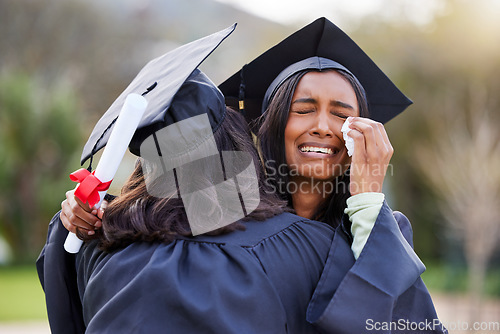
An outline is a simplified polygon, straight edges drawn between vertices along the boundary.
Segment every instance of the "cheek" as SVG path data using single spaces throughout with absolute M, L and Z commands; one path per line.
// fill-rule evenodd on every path
M 295 134 L 295 129 L 294 122 L 289 119 L 288 120 L 286 126 L 285 125 L 284 136 L 285 144 L 287 144 L 289 142 L 294 140 Z
M 285 139 L 285 146 L 284 144 L 286 163 L 289 165 L 293 163 L 294 161 L 293 155 L 294 149 L 294 143 Z
M 284 143 L 285 153 L 287 161 L 287 163 L 290 163 L 290 159 L 292 158 L 292 154 L 294 150 L 295 146 L 295 142 L 298 136 L 297 130 L 295 124 L 294 125 L 295 122 L 289 118 L 286 125 L 284 133 Z

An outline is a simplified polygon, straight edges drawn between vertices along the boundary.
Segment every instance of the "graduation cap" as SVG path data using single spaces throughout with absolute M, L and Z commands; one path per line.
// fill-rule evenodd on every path
M 216 129 L 224 117 L 225 111 L 224 99 L 222 95 L 209 79 L 196 70 L 199 65 L 235 30 L 236 23 L 226 29 L 184 45 L 162 56 L 152 60 L 142 69 L 129 85 L 113 103 L 97 123 L 84 147 L 81 157 L 81 164 L 106 145 L 113 127 L 127 96 L 131 93 L 146 95 L 148 105 L 129 146 L 130 151 L 134 154 L 139 155 L 141 142 L 149 135 L 159 129 L 187 118 L 192 117 L 198 106 L 202 104 L 204 108 L 199 110 L 198 114 L 207 113 L 212 128 Z M 198 82 L 201 84 L 189 84 L 197 90 L 195 97 L 188 99 L 176 96 L 180 89 L 189 78 L 191 83 Z M 189 92 L 189 87 L 183 90 Z
M 218 86 L 226 97 L 226 104 L 240 109 L 244 114 L 247 121 L 252 121 L 261 115 L 265 110 L 273 93 L 287 77 L 306 69 L 322 70 L 331 68 L 346 69 L 354 75 L 365 89 L 371 118 L 384 123 L 391 119 L 404 110 L 412 103 L 392 82 L 350 37 L 326 18 L 320 18 L 299 30 L 255 59 Z
M 236 24 L 224 30 L 180 47 L 149 62 L 140 72 L 97 123 L 84 149 L 81 160 L 82 164 L 106 144 L 113 125 L 119 114 L 127 96 L 131 93 L 145 93 L 148 105 L 129 145 L 129 150 L 134 154 L 139 156 L 147 190 L 150 195 L 160 198 L 171 198 L 176 196 L 182 200 L 191 230 L 193 235 L 205 233 L 230 224 L 242 218 L 254 210 L 260 202 L 259 186 L 253 161 L 249 152 L 227 151 L 219 152 L 215 139 L 214 134 L 226 117 L 226 108 L 223 94 L 211 80 L 197 68 L 235 28 Z
M 222 92 L 197 68 L 181 87 L 172 102 L 165 121 L 138 130 L 134 136 L 136 143 L 140 143 L 139 153 L 141 165 L 148 194 L 158 198 L 178 198 L 182 200 L 191 230 L 193 235 L 202 234 L 223 227 L 241 219 L 257 208 L 260 201 L 259 184 L 252 157 L 249 152 L 233 151 L 219 151 L 214 134 L 227 114 Z M 134 154 L 137 147 L 129 147 Z

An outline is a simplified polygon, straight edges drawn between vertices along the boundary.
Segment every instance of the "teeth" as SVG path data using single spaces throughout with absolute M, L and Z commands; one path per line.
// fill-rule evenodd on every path
M 327 154 L 333 154 L 333 150 L 329 148 L 317 147 L 308 146 L 304 146 L 299 149 L 303 152 L 313 152 Z

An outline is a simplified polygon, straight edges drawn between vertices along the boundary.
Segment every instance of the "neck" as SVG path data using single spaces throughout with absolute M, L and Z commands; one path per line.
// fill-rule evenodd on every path
M 293 207 L 297 215 L 311 220 L 320 206 L 329 196 L 332 192 L 325 192 L 325 189 L 332 189 L 332 184 L 326 184 L 327 181 L 316 181 L 312 179 L 298 178 L 292 178 L 290 182 L 295 184 L 298 188 L 291 194 Z

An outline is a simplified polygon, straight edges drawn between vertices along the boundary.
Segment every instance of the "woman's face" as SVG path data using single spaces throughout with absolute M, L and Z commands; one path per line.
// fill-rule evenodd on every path
M 342 174 L 351 163 L 343 139 L 341 128 L 346 118 L 350 116 L 359 116 L 359 109 L 357 99 L 354 90 L 349 82 L 336 71 L 325 71 L 323 72 L 310 72 L 304 75 L 297 85 L 293 96 L 288 119 L 285 129 L 285 150 L 287 163 L 289 167 L 291 177 L 304 177 L 322 181 L 332 180 Z

